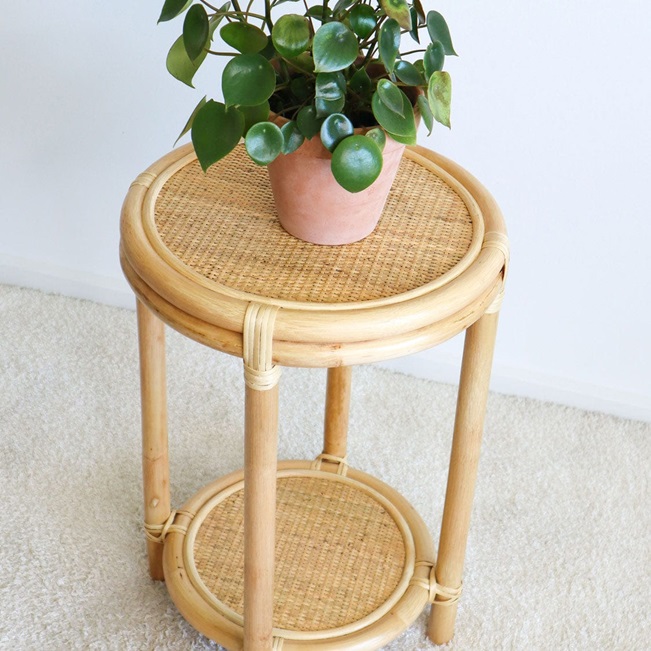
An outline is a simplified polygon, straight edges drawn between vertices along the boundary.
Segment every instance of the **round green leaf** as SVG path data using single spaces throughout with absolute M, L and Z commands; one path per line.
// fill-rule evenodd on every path
M 324 7 L 321 5 L 317 5 L 309 8 L 305 15 L 308 17 L 318 20 L 322 22 L 329 19 L 332 15 L 332 11 L 328 7 Z
M 265 49 L 268 43 L 268 36 L 259 28 L 246 22 L 233 22 L 227 24 L 221 28 L 220 35 L 224 42 L 232 47 L 242 53 L 258 53 Z
M 439 12 L 431 11 L 427 13 L 427 27 L 430 38 L 432 42 L 438 41 L 443 44 L 445 55 L 457 55 L 453 47 L 448 26 L 443 16 Z
M 310 38 L 310 29 L 308 20 L 304 17 L 296 14 L 290 14 L 280 17 L 273 27 L 272 32 L 272 39 L 275 49 L 283 56 L 289 58 L 296 57 L 307 49 Z
M 319 132 L 322 121 L 317 118 L 316 108 L 313 106 L 306 106 L 299 111 L 296 118 L 298 128 L 303 135 L 309 140 Z
M 204 51 L 207 45 L 209 37 L 209 18 L 203 5 L 199 4 L 191 7 L 185 16 L 183 28 L 183 40 L 185 48 L 189 58 L 193 61 Z
M 268 100 L 258 105 L 252 106 L 239 106 L 238 109 L 243 115 L 245 119 L 244 133 L 246 134 L 253 125 L 257 123 L 266 121 L 269 119 L 270 107 Z
M 404 93 L 400 90 L 403 103 L 403 116 L 401 116 L 391 110 L 382 102 L 378 93 L 374 93 L 372 100 L 372 107 L 373 113 L 379 125 L 391 134 L 395 134 L 406 137 L 411 138 L 415 141 L 416 135 L 416 127 L 414 114 L 412 106 L 409 100 Z
M 445 126 L 450 127 L 451 83 L 451 79 L 449 73 L 442 71 L 436 71 L 430 76 L 427 97 L 430 108 L 435 119 Z
M 192 142 L 199 161 L 203 170 L 206 171 L 211 165 L 225 156 L 234 149 L 243 134 L 244 126 L 244 117 L 235 107 L 227 107 L 222 103 L 210 100 L 199 110 L 194 119 L 191 131 Z
M 356 93 L 363 96 L 370 92 L 372 89 L 372 82 L 365 68 L 361 68 L 356 71 L 350 79 L 349 84 L 351 89 Z
M 224 20 L 225 14 L 230 8 L 230 0 L 229 0 L 219 8 L 217 13 L 210 16 L 209 22 L 209 26 L 210 40 L 212 40 L 215 32 L 220 23 Z
M 339 72 L 317 73 L 315 84 L 315 105 L 318 119 L 339 112 L 344 108 L 345 102 L 346 80 L 343 73 Z
M 294 121 L 290 121 L 281 126 L 281 132 L 284 140 L 282 154 L 289 154 L 295 151 L 302 145 L 305 140 L 305 136 L 300 131 L 296 122 Z
M 412 21 L 409 6 L 406 0 L 380 0 L 381 7 L 389 18 L 395 19 L 402 28 L 408 31 L 412 30 Z
M 445 53 L 443 45 L 438 40 L 428 46 L 424 55 L 423 61 L 426 77 L 429 79 L 433 72 L 442 70 L 443 68 L 445 57 Z
M 412 145 L 416 144 L 416 136 L 404 136 L 387 132 L 387 135 L 393 140 L 399 143 L 407 145 Z
M 317 118 L 323 118 L 332 114 L 341 112 L 345 105 L 345 98 L 341 97 L 335 100 L 326 100 L 317 97 L 315 100 L 316 114 Z
M 225 67 L 222 76 L 222 88 L 226 104 L 233 105 L 255 106 L 265 102 L 273 93 L 276 85 L 275 72 L 271 64 L 261 54 L 242 54 L 234 57 Z
M 431 134 L 433 127 L 433 115 L 428 102 L 427 98 L 423 95 L 419 95 L 417 99 L 417 107 L 420 114 L 428 130 L 428 135 Z
M 368 5 L 360 4 L 354 6 L 349 15 L 350 23 L 353 30 L 360 38 L 365 39 L 372 34 L 377 25 L 377 21 L 374 9 Z
M 335 17 L 339 18 L 338 14 L 339 14 L 352 5 L 357 1 L 355 0 L 339 0 L 335 5 L 332 13 Z
M 284 139 L 280 128 L 275 124 L 271 122 L 259 122 L 251 127 L 245 137 L 245 147 L 247 152 L 253 161 L 260 165 L 266 165 L 272 162 L 282 151 L 284 143 Z
M 412 86 L 416 86 L 425 85 L 425 80 L 417 68 L 411 63 L 407 61 L 400 60 L 396 62 L 394 71 L 398 79 L 405 84 Z
M 333 72 L 345 69 L 355 61 L 358 55 L 358 41 L 354 33 L 343 24 L 338 22 L 331 22 L 322 25 L 315 34 L 312 48 L 316 72 Z
M 183 36 L 180 36 L 173 44 L 168 54 L 166 62 L 167 69 L 172 76 L 189 86 L 193 87 L 192 81 L 195 74 L 206 57 L 207 53 L 205 49 L 202 52 L 194 61 L 189 58 L 183 40 Z
M 294 67 L 309 73 L 314 73 L 314 60 L 306 51 L 296 57 L 288 58 L 292 65 Z
M 418 27 L 418 17 L 416 9 L 413 6 L 410 10 L 410 12 L 412 23 L 412 28 L 409 33 L 413 40 L 420 43 L 420 37 Z
M 264 49 L 259 52 L 266 59 L 270 60 L 278 56 L 278 54 L 274 47 L 272 40 L 268 38 L 267 44 Z
M 396 20 L 390 18 L 384 22 L 380 29 L 379 40 L 379 52 L 380 58 L 386 69 L 389 73 L 393 71 L 399 50 L 400 44 L 400 27 Z
M 193 0 L 165 0 L 158 22 L 158 23 L 171 20 L 180 14 L 191 5 Z
M 317 74 L 315 84 L 315 93 L 316 97 L 325 100 L 338 100 L 345 96 L 346 88 L 346 79 L 342 72 L 327 72 Z
M 354 128 L 352 122 L 344 115 L 340 113 L 335 113 L 327 117 L 322 124 L 320 131 L 320 137 L 323 144 L 331 153 L 343 139 L 354 134 Z
M 189 132 L 192 126 L 194 120 L 196 116 L 201 109 L 207 103 L 207 99 L 205 95 L 195 108 L 192 113 L 183 129 L 175 142 L 175 144 L 187 133 Z
M 366 137 L 370 138 L 377 144 L 382 152 L 386 143 L 386 135 L 384 130 L 380 128 L 376 127 L 376 128 L 371 129 L 364 134 Z
M 343 188 L 352 193 L 362 191 L 371 185 L 378 177 L 382 169 L 383 160 L 381 151 L 377 144 L 370 138 L 360 135 L 353 135 L 341 141 L 334 151 L 332 156 L 331 167 L 334 177 Z
M 417 14 L 418 20 L 423 25 L 426 21 L 426 15 L 424 9 L 422 5 L 421 0 L 413 0 L 413 7 Z M 412 20 L 413 25 L 416 25 L 417 20 Z
M 392 111 L 402 117 L 404 117 L 403 108 L 402 92 L 400 90 L 397 86 L 387 79 L 381 79 L 377 85 L 377 92 L 383 104 Z

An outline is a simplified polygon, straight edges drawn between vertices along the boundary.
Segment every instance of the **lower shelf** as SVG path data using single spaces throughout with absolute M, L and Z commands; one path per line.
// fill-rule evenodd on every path
M 413 623 L 428 602 L 426 583 L 435 560 L 431 537 L 418 513 L 395 490 L 366 473 L 328 463 L 299 461 L 279 463 L 277 477 L 276 551 L 274 602 L 274 649 L 375 650 L 396 637 Z M 164 561 L 165 578 L 170 595 L 184 617 L 202 633 L 232 651 L 243 649 L 243 471 L 239 471 L 210 484 L 193 497 L 176 517 L 174 530 L 165 538 Z

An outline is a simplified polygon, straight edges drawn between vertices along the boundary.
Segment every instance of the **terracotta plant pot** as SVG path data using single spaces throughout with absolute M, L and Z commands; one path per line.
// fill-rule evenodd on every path
M 279 220 L 285 230 L 299 239 L 316 244 L 329 245 L 340 245 L 359 241 L 373 232 L 382 213 L 389 191 L 397 173 L 405 146 L 387 137 L 387 141 L 383 151 L 383 166 L 380 175 L 370 187 L 357 193 L 350 193 L 339 185 L 332 174 L 330 166 L 331 154 L 322 144 L 318 135 L 306 142 L 295 152 L 288 155 L 280 155 L 268 166 L 268 170 Z M 274 120 L 280 125 L 287 120 L 277 116 Z M 356 129 L 355 133 L 364 133 L 367 129 Z

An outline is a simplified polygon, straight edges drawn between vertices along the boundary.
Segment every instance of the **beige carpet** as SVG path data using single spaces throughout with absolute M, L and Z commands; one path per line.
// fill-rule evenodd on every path
M 137 350 L 134 312 L 0 285 L 0 536 L 0 649 L 13 651 L 91 649 L 138 650 L 217 649 L 181 619 L 161 584 L 148 580 L 141 527 Z M 651 425 L 513 397 L 491 395 L 456 636 L 450 650 L 645 650 L 651 647 L 651 490 Z M 438 536 L 449 449 L 455 392 L 453 387 L 426 382 L 373 367 L 355 369 L 350 442 L 350 463 L 382 478 L 406 495 Z M 169 333 L 169 391 L 173 502 L 176 506 L 214 478 L 242 464 L 242 382 L 240 362 Z M 286 369 L 281 380 L 280 458 L 312 457 L 319 451 L 325 371 Z M 424 618 L 386 649 L 411 651 L 435 648 L 424 639 Z

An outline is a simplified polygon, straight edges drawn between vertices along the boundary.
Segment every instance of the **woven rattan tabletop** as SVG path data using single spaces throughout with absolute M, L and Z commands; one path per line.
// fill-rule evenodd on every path
M 477 216 L 478 210 L 472 198 L 411 158 L 404 160 L 376 231 L 360 242 L 345 246 L 320 246 L 306 243 L 286 233 L 278 223 L 266 170 L 254 164 L 241 147 L 203 174 L 196 159 L 182 168 L 161 187 L 154 207 L 155 229 L 163 246 L 183 265 L 205 279 L 250 294 L 285 300 L 324 303 L 358 302 L 391 297 L 431 284 L 452 271 L 459 273 L 478 253 L 484 223 Z
M 407 149 L 377 229 L 361 242 L 340 246 L 310 245 L 284 232 L 277 219 L 266 170 L 252 163 L 241 146 L 203 174 L 191 147 L 185 146 L 169 154 L 138 177 L 131 187 L 123 208 L 121 252 L 123 269 L 137 295 L 173 326 L 210 345 L 239 355 L 240 344 L 224 341 L 232 333 L 241 333 L 245 310 L 253 302 L 281 307 L 273 337 L 288 342 L 336 345 L 402 336 L 454 317 L 457 332 L 478 317 L 498 291 L 507 253 L 505 229 L 498 207 L 483 187 L 460 167 L 420 147 Z M 437 334 L 437 341 L 455 334 L 449 322 L 444 333 Z M 311 360 L 316 365 L 330 365 L 333 357 Z M 299 359 L 285 359 L 287 363 L 304 365 Z M 273 348 L 283 358 L 282 346 Z M 391 355 L 403 354 L 394 346 Z M 424 338 L 417 346 L 428 347 Z M 370 359 L 368 350 L 360 360 Z

